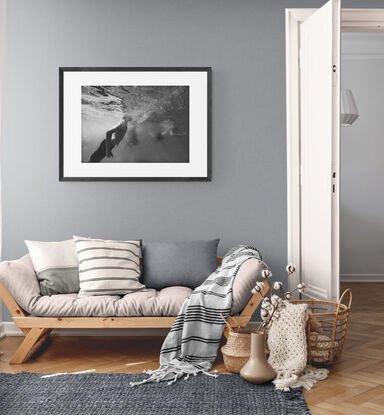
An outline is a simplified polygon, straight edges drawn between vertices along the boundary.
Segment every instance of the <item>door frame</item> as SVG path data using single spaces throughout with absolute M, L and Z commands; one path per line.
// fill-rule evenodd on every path
M 301 225 L 300 176 L 300 79 L 299 59 L 300 39 L 300 24 L 313 14 L 317 9 L 302 8 L 298 9 L 287 8 L 285 12 L 286 30 L 286 119 L 287 141 L 287 262 L 295 267 L 295 272 L 289 277 L 288 284 L 289 290 L 294 289 L 301 280 Z M 384 32 L 384 9 L 342 9 L 341 24 L 341 32 Z
M 4 73 L 5 47 L 6 25 L 6 0 L 0 0 L 0 146 L 1 144 L 2 119 L 3 95 L 3 83 Z M 2 259 L 2 231 L 2 204 L 1 183 L 0 185 L 0 262 Z M 2 303 L 0 300 L 0 340 L 4 335 L 4 328 L 2 322 Z

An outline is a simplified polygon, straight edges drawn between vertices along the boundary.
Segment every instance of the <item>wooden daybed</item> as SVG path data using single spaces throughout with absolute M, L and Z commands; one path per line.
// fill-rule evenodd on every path
M 11 314 L 16 325 L 23 333 L 25 337 L 10 362 L 12 364 L 22 364 L 26 359 L 34 346 L 40 347 L 44 341 L 49 335 L 53 329 L 101 329 L 122 328 L 126 329 L 149 328 L 171 328 L 176 317 L 39 317 L 31 316 L 21 308 L 7 289 L 0 281 L 0 296 Z M 247 326 L 253 314 L 260 303 L 263 297 L 269 290 L 268 282 L 264 280 L 265 288 L 261 294 L 253 294 L 249 301 L 240 314 L 235 317 L 229 316 L 227 320 L 230 326 L 235 329 L 239 326 L 243 328 Z M 228 328 L 226 328 L 223 335 L 228 336 Z M 222 258 L 218 258 L 218 264 L 222 262 Z

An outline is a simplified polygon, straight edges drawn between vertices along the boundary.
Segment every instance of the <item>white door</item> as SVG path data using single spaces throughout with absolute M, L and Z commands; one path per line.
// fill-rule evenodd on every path
M 307 286 L 306 295 L 313 298 L 324 299 L 336 299 L 339 295 L 339 152 L 340 128 L 340 0 L 331 0 L 301 24 L 300 43 L 300 116 L 301 202 L 301 279 Z

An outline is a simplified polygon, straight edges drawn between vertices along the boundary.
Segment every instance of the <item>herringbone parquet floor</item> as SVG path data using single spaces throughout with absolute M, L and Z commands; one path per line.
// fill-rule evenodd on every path
M 309 392 L 304 393 L 312 415 L 384 415 L 384 284 L 349 284 L 353 289 L 353 301 L 351 318 L 342 360 L 332 368 L 328 379 L 319 383 Z M 0 357 L 0 372 L 30 371 L 47 373 L 80 371 L 93 369 L 98 372 L 142 372 L 144 368 L 153 369 L 158 368 L 158 355 L 162 342 L 160 338 L 97 337 L 99 338 L 79 337 L 53 337 L 23 365 L 10 366 L 8 362 L 21 341 L 21 337 L 8 337 L 0 341 L 0 350 L 4 351 L 4 355 Z M 226 373 L 220 356 L 215 368 L 222 373 Z
M 328 379 L 318 384 L 310 392 L 304 393 L 312 415 L 373 415 L 384 414 L 384 284 L 355 284 L 349 284 L 353 291 L 353 299 L 352 310 L 342 360 L 332 368 Z

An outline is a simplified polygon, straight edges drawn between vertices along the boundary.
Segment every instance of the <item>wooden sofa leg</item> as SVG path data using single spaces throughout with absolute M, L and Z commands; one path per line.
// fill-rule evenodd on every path
M 45 328 L 43 332 L 41 334 L 38 340 L 35 344 L 38 342 L 39 342 L 43 343 L 49 336 L 51 332 L 54 329 L 46 328 Z
M 42 328 L 32 328 L 26 336 L 13 357 L 10 362 L 10 364 L 19 364 L 23 363 L 33 347 L 40 339 L 48 333 L 49 335 L 50 329 Z
M 268 281 L 265 278 L 264 282 L 263 280 L 265 288 L 259 293 L 253 294 L 251 298 L 243 310 L 238 317 L 234 317 L 228 316 L 227 323 L 235 330 L 239 324 L 241 328 L 245 328 L 248 324 L 257 308 L 265 296 L 268 292 L 270 288 Z M 229 334 L 229 329 L 227 326 L 224 331 L 224 335 L 227 339 Z

